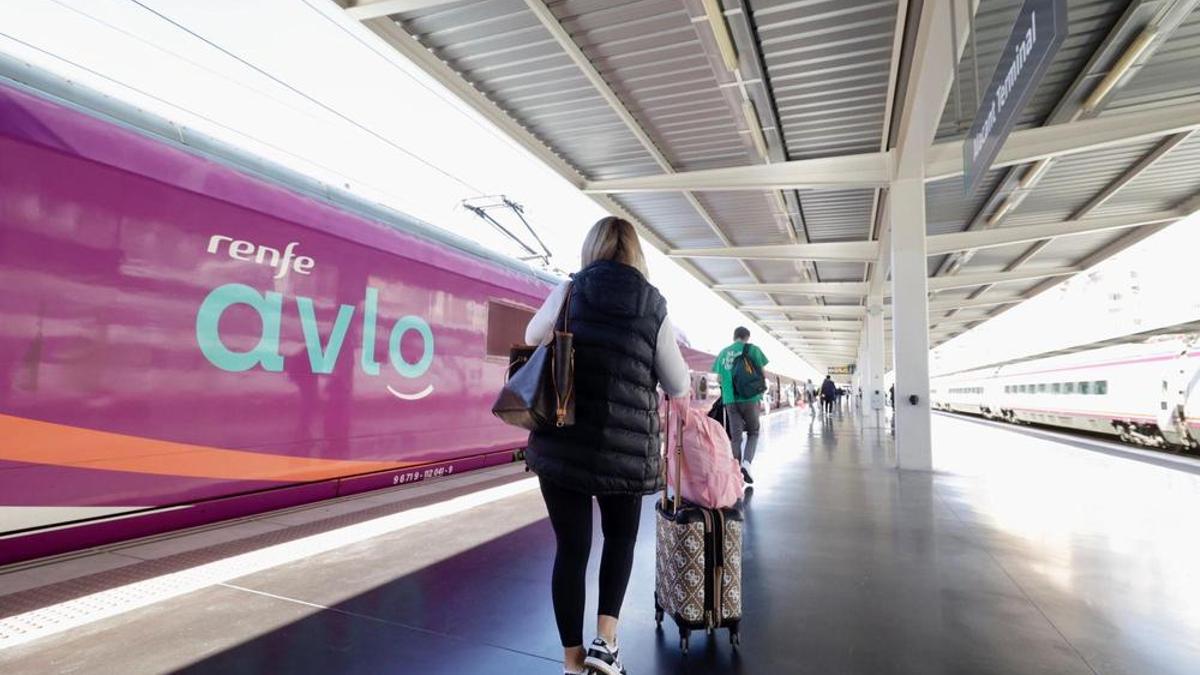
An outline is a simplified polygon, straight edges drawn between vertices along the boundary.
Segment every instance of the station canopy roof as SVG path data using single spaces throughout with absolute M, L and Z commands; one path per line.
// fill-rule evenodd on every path
M 481 0 L 338 0 L 348 12 L 611 212 L 630 218 L 648 240 L 810 362 L 822 367 L 852 362 L 858 352 L 867 293 L 888 275 L 888 160 L 904 117 L 917 103 L 917 84 L 940 51 L 947 61 L 925 158 L 930 344 L 939 344 L 1195 211 L 1200 183 L 1200 65 L 1200 0 L 1067 0 L 1069 33 L 1022 111 L 996 162 L 971 194 L 963 190 L 962 143 L 1012 30 L 1023 0 Z M 953 15 L 942 34 L 923 32 L 923 15 L 939 10 Z

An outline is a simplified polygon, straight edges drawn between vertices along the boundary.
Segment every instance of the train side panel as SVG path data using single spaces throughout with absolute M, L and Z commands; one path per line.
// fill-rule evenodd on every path
M 1014 422 L 1046 425 L 1117 436 L 1126 441 L 1155 446 L 1195 445 L 1200 439 L 1200 405 L 1197 401 L 1197 381 L 1200 377 L 1200 352 L 1189 351 L 1190 339 L 1184 338 L 1116 346 L 1005 366 L 992 373 L 979 371 L 934 380 L 934 405 L 940 409 L 978 414 Z
M 0 284 L 10 291 L 0 296 L 0 507 L 0 534 L 85 518 L 450 460 L 523 446 L 525 435 L 490 416 L 491 398 L 503 377 L 507 341 L 490 334 L 501 314 L 536 307 L 549 287 L 540 279 L 340 210 L 98 119 L 16 90 L 0 88 Z

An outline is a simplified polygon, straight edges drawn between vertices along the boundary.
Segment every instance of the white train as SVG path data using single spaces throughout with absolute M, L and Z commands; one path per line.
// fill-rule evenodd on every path
M 1185 335 L 1102 348 L 938 377 L 931 380 L 931 401 L 934 409 L 979 415 L 990 419 L 1069 428 L 1116 436 L 1127 442 L 1154 447 L 1177 449 L 1200 449 L 1200 335 Z

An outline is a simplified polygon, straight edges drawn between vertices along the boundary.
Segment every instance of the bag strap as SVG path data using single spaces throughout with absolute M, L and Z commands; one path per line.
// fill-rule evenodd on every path
M 573 280 L 568 282 L 564 300 L 559 310 L 559 313 L 555 323 L 555 327 L 562 325 L 562 332 L 569 333 L 569 310 L 574 284 Z

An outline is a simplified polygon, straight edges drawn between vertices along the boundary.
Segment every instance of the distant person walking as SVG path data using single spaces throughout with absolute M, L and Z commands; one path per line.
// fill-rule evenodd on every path
M 532 431 L 525 459 L 538 478 L 557 545 L 550 584 L 554 611 L 564 653 L 564 674 L 600 673 L 615 675 L 626 673 L 619 659 L 617 633 L 619 613 L 631 574 L 644 496 L 662 489 L 658 385 L 672 397 L 687 396 L 691 378 L 669 320 L 666 300 L 648 280 L 644 257 L 633 225 L 619 218 L 608 217 L 597 222 L 586 236 L 581 255 L 581 270 L 552 292 L 525 330 L 528 344 L 545 344 L 567 319 L 574 337 L 576 414 L 574 425 Z M 603 540 L 599 577 L 596 636 L 584 652 L 583 631 L 588 560 L 593 539 L 593 503 L 598 504 Z
M 727 410 L 734 454 L 741 464 L 741 469 L 746 483 L 754 483 L 749 469 L 754 457 L 760 429 L 760 405 L 766 385 L 763 369 L 769 361 L 758 346 L 749 343 L 750 332 L 747 328 L 739 326 L 734 332 L 734 343 L 719 352 L 711 370 L 721 378 L 722 400 Z M 743 451 L 743 432 L 745 436 L 745 446 Z
M 838 396 L 838 388 L 829 375 L 827 375 L 821 386 L 821 397 L 823 401 L 823 412 L 828 413 L 832 413 L 834 404 Z
M 816 390 L 810 378 L 805 384 L 803 393 L 805 405 L 810 409 L 810 415 L 815 417 L 816 413 Z

